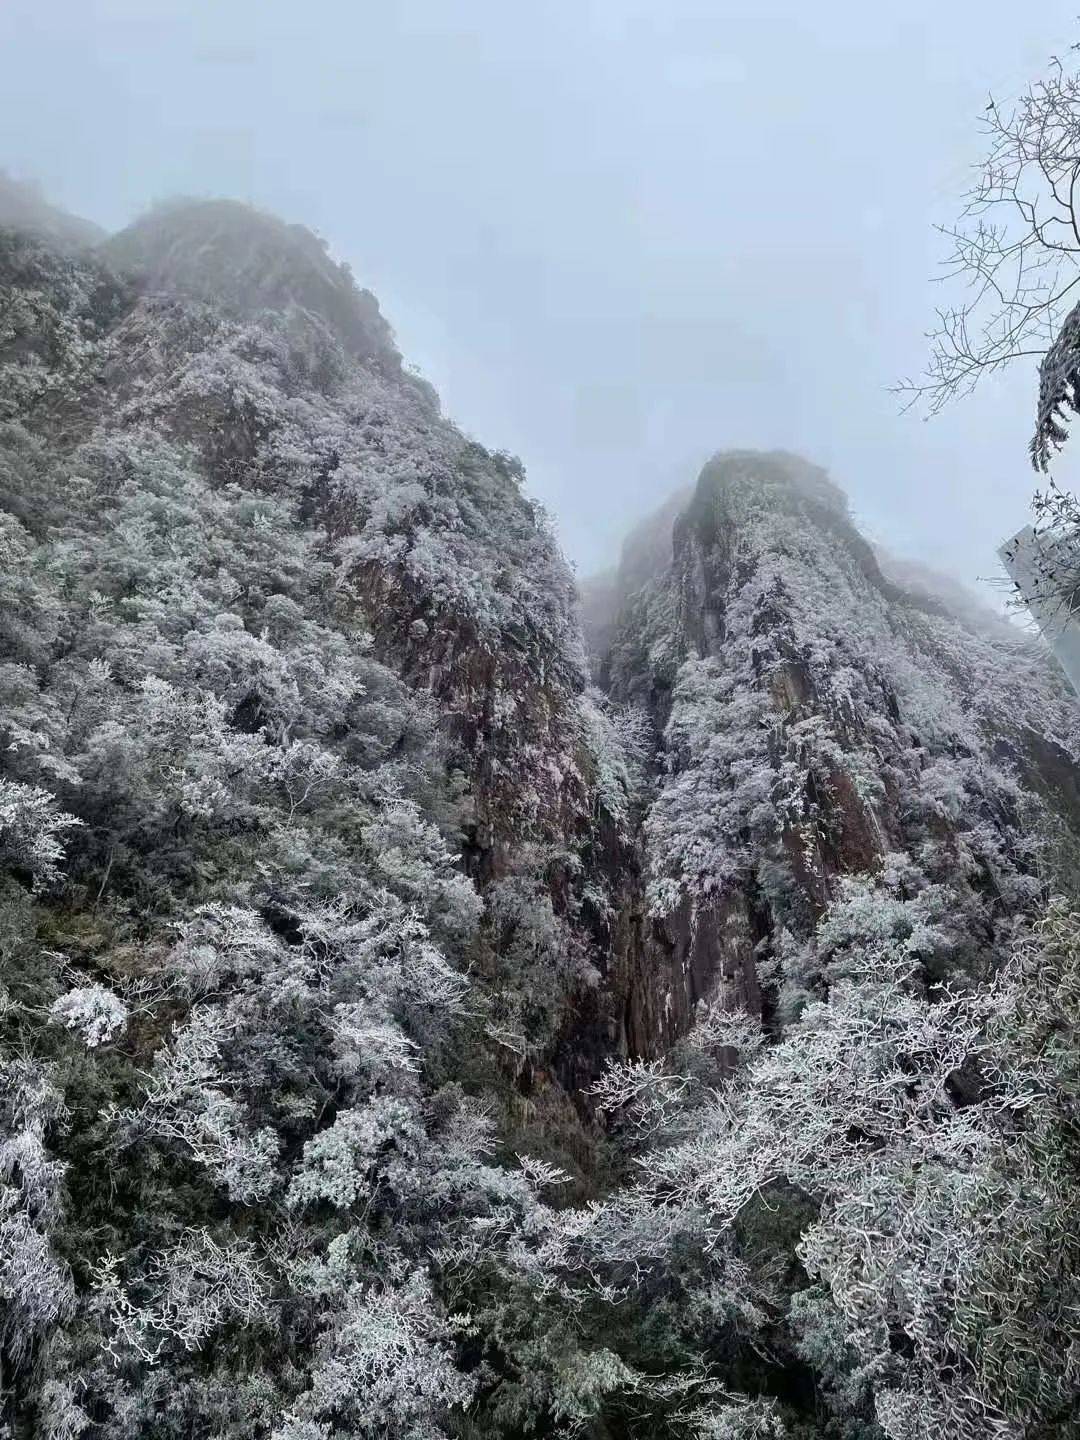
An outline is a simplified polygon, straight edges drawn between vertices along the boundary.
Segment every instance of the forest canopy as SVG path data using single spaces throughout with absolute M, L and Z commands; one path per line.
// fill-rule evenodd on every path
M 1080 711 L 1043 646 L 909 569 L 881 564 L 824 471 L 786 452 L 723 451 L 635 537 L 580 628 L 576 584 L 516 459 L 464 437 L 405 368 L 375 302 L 308 232 L 231 202 L 163 206 L 117 237 L 74 245 L 16 214 L 0 235 L 0 1394 L 7 1436 L 419 1440 L 575 1436 L 587 1440 L 1049 1440 L 1077 1433 L 1080 1227 L 1078 1208 Z

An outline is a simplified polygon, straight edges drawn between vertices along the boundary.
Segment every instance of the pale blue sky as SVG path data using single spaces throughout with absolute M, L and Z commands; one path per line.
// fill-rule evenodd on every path
M 1000 0 L 911 0 L 897 7 L 839 0 L 440 0 L 4 0 L 0 7 L 0 165 L 38 177 L 54 200 L 114 228 L 161 195 L 234 194 L 317 228 L 377 294 L 405 353 L 440 389 L 446 410 L 483 442 L 517 452 L 583 572 L 607 560 L 623 530 L 720 447 L 786 446 L 828 466 L 872 537 L 970 578 L 995 572 L 995 543 L 1023 523 L 1034 477 L 1025 463 L 1036 379 L 1021 368 L 933 422 L 900 416 L 886 386 L 920 366 L 936 293 L 929 280 L 941 249 L 930 224 L 945 217 L 978 150 L 977 122 L 989 89 L 1007 99 L 1080 33 L 1074 0 L 1020 6 Z

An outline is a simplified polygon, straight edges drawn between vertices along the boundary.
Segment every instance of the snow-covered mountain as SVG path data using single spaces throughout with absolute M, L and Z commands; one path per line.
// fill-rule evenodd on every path
M 871 550 L 825 474 L 789 454 L 723 453 L 630 538 L 618 567 L 580 597 L 517 461 L 465 438 L 403 362 L 375 300 L 310 232 L 232 202 L 172 202 L 106 240 L 17 187 L 0 207 L 0 1329 L 5 1434 L 52 1437 L 611 1436 L 794 1437 L 1067 1436 L 1076 1378 L 1075 1060 L 1078 935 L 1070 910 L 1080 822 L 1080 713 L 1038 642 Z

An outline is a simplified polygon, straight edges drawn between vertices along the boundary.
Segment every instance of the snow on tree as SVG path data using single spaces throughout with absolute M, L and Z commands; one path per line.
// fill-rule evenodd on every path
M 515 461 L 470 442 L 402 366 L 375 305 L 313 237 L 236 206 L 176 205 L 159 210 L 105 252 L 153 277 L 153 290 L 24 236 L 0 235 L 4 312 L 0 431 L 0 1419 L 14 1434 L 323 1439 L 542 1435 L 974 1440 L 1051 1429 L 1076 1396 L 1076 921 L 1071 908 L 1045 901 L 1053 818 L 1069 838 L 1068 774 L 1080 750 L 1077 709 L 1028 637 L 982 630 L 886 579 L 825 476 L 792 457 L 721 456 L 626 565 L 635 586 L 613 628 L 610 694 L 587 690 L 573 579 Z
M 125 1029 L 129 1016 L 128 1008 L 120 997 L 98 984 L 74 987 L 54 1002 L 49 1013 L 55 1021 L 80 1034 L 88 1048 L 93 1049 L 110 1042 Z

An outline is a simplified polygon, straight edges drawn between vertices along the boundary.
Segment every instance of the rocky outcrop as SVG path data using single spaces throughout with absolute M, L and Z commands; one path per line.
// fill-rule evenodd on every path
M 845 881 L 910 866 L 913 884 L 945 886 L 954 910 L 955 940 L 947 965 L 963 966 L 976 944 L 992 952 L 1038 887 L 1039 859 L 1030 834 L 1074 833 L 1080 812 L 1068 781 L 1080 753 L 1076 713 L 1062 679 L 1042 646 L 971 605 L 957 608 L 924 580 L 909 589 L 883 573 L 875 554 L 851 524 L 843 496 L 821 471 L 790 455 L 737 452 L 708 463 L 691 498 L 663 511 L 634 537 L 622 567 L 623 584 L 607 614 L 593 607 L 594 648 L 604 648 L 599 669 L 614 704 L 643 708 L 653 725 L 657 748 L 625 905 L 635 921 L 618 929 L 621 974 L 632 978 L 622 1009 L 624 1044 L 644 1054 L 660 1053 L 685 1030 L 702 1002 L 772 1016 L 815 971 L 816 924 Z
M 1026 990 L 997 969 L 1045 895 L 1050 857 L 1080 853 L 1077 708 L 1045 652 L 912 570 L 878 561 L 823 472 L 789 455 L 724 454 L 632 536 L 616 571 L 586 591 L 587 660 L 574 581 L 514 459 L 462 436 L 401 361 L 375 303 L 311 234 L 240 206 L 198 203 L 164 207 L 94 252 L 56 241 L 46 225 L 0 229 L 0 1148 L 0 1265 L 21 1282 L 0 1287 L 3 1434 L 187 1435 L 589 1436 L 779 1433 L 781 1401 L 799 1433 L 877 1433 L 860 1373 L 891 1382 L 912 1344 L 953 1333 L 941 1245 L 954 1257 L 978 1338 L 988 1311 L 967 1276 L 976 1216 L 1023 1222 L 985 1269 L 993 1284 L 1021 1251 L 1036 1258 L 997 1353 L 1040 1324 L 1060 1234 L 1043 1217 L 1068 1209 L 1067 1149 L 1075 1067 L 1029 1111 L 1050 1033 L 1067 1038 L 1072 1019 L 1034 968 Z M 1008 1050 L 998 1001 L 1034 1008 L 1029 1050 Z M 1043 1346 L 1054 1374 L 1075 1308 L 1066 1287 Z M 931 1373 L 960 1367 L 951 1341 L 927 1345 Z M 915 1195 L 921 1214 L 909 1252 L 894 1249 Z
M 622 877 L 627 822 L 613 822 L 600 791 L 602 718 L 586 723 L 582 708 L 586 679 L 574 581 L 513 457 L 486 451 L 443 418 L 432 388 L 406 371 L 376 303 L 311 233 L 230 201 L 164 205 L 90 254 L 60 251 L 39 228 L 0 231 L 0 421 L 10 420 L 0 498 L 14 514 L 62 526 L 66 517 L 31 484 L 36 447 L 77 478 L 91 459 L 122 487 L 170 456 L 221 493 L 285 505 L 334 577 L 340 627 L 367 636 L 374 656 L 413 691 L 419 711 L 434 715 L 457 805 L 446 821 L 462 868 L 484 893 L 502 897 L 476 962 L 509 997 L 495 1053 L 515 1084 L 534 1094 L 546 1084 L 575 1095 L 619 1043 L 612 1032 L 609 927 Z M 544 942 L 520 960 L 529 974 L 500 968 L 499 947 L 526 951 L 510 895 L 552 913 Z M 517 995 L 534 984 L 545 991 L 542 1019 L 517 1020 Z M 258 705 L 241 717 L 247 733 L 259 732 Z
M 26 456 L 4 502 L 19 515 L 38 443 L 68 455 L 75 472 L 86 447 L 129 470 L 148 443 L 172 445 L 215 486 L 288 504 L 334 572 L 342 622 L 370 634 L 374 655 L 435 711 L 462 802 L 455 818 L 462 865 L 493 903 L 490 953 L 525 945 L 509 897 L 551 908 L 551 926 L 524 963 L 551 981 L 535 1036 L 514 1033 L 499 1052 L 521 1088 L 553 1083 L 578 1097 L 610 1054 L 656 1055 L 686 1031 L 699 1004 L 716 1002 L 773 1016 L 795 982 L 783 967 L 813 975 L 814 927 L 845 877 L 881 874 L 901 858 L 929 883 L 953 886 L 959 951 L 987 929 L 977 895 L 1000 894 L 998 930 L 1038 885 L 1026 836 L 1031 804 L 1070 833 L 1075 817 L 1075 710 L 1041 648 L 900 566 L 884 564 L 852 526 L 842 495 L 820 470 L 788 454 L 724 454 L 630 537 L 616 571 L 584 591 L 590 658 L 580 642 L 575 584 L 511 457 L 483 450 L 443 418 L 432 390 L 406 371 L 376 302 L 309 232 L 227 201 L 164 205 L 90 254 L 73 255 L 20 228 L 0 246 L 5 312 L 0 352 L 14 453 Z M 529 986 L 491 960 L 495 987 Z M 604 695 L 587 693 L 589 666 Z

